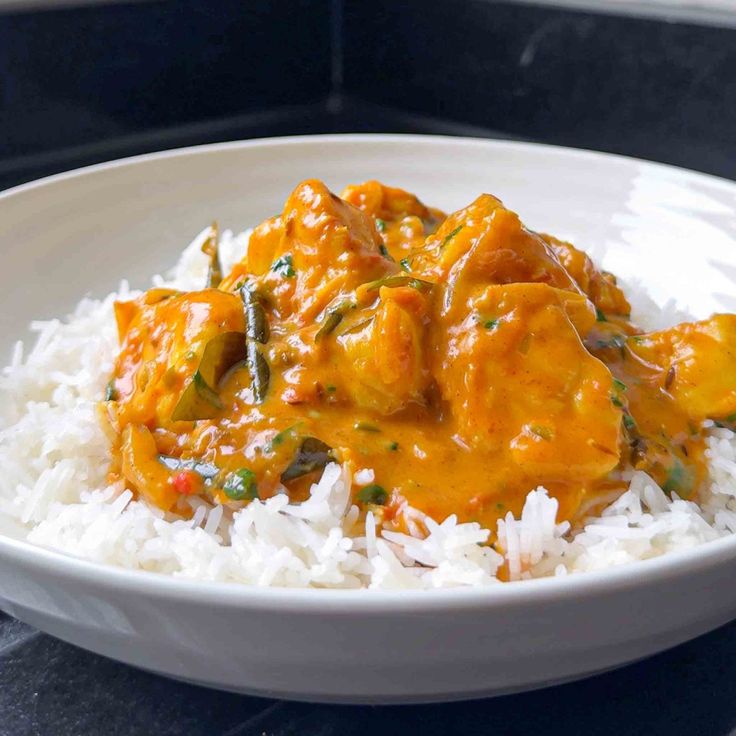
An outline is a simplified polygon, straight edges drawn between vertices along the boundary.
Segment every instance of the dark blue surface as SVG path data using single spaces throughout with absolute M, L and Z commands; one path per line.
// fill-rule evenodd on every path
M 521 736 L 554 733 L 612 736 L 725 736 L 736 732 L 736 623 L 643 662 L 584 681 L 525 694 L 453 704 L 389 707 L 324 706 L 249 698 L 172 682 L 91 654 L 44 635 L 7 618 L 0 618 L 0 736 L 170 736 L 384 736 L 389 734 Z

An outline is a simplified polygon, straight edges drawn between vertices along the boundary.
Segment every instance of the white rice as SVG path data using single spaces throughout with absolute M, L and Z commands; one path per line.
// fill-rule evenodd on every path
M 22 536 L 32 543 L 97 562 L 204 580 L 229 581 L 261 586 L 394 589 L 492 585 L 498 583 L 497 572 L 506 563 L 511 579 L 576 573 L 620 565 L 704 543 L 736 531 L 736 434 L 710 426 L 707 455 L 713 484 L 700 505 L 666 495 L 646 473 L 634 472 L 628 490 L 596 518 L 590 518 L 573 534 L 567 521 L 557 521 L 558 504 L 542 487 L 530 491 L 519 520 L 509 513 L 498 525 L 499 551 L 484 545 L 491 533 L 476 523 L 459 523 L 454 515 L 439 524 L 414 509 L 408 509 L 409 535 L 381 530 L 371 512 L 360 525 L 358 509 L 350 504 L 351 486 L 373 483 L 374 471 L 363 467 L 351 477 L 350 468 L 329 464 L 306 502 L 292 505 L 284 493 L 234 512 L 192 498 L 193 516 L 188 520 L 178 519 L 135 499 L 122 483 L 106 485 L 110 449 L 98 420 L 97 407 L 112 369 L 118 345 L 113 310 L 113 301 L 135 296 L 124 282 L 118 292 L 100 301 L 84 298 L 70 318 L 32 324 L 37 341 L 27 356 L 20 342 L 0 379 L 0 527 Z M 168 280 L 156 276 L 153 283 L 185 289 L 199 288 L 207 272 L 206 258 L 199 252 L 204 232 L 188 247 Z M 248 232 L 235 237 L 227 231 L 222 238 L 221 251 L 226 269 L 247 247 Z M 643 313 L 636 315 L 641 324 L 658 324 Z M 645 296 L 638 296 L 636 304 L 645 304 Z

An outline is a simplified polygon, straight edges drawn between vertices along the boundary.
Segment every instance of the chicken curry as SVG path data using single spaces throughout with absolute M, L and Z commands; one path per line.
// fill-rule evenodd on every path
M 704 419 L 731 425 L 736 421 L 736 316 L 725 314 L 647 334 L 630 321 L 630 305 L 611 274 L 598 270 L 582 251 L 549 235 L 531 231 L 495 197 L 485 194 L 449 217 L 402 190 L 371 181 L 347 188 L 339 198 L 318 181 L 309 179 L 293 190 L 280 214 L 255 227 L 242 260 L 224 274 L 219 263 L 217 226 L 213 226 L 203 247 L 212 267 L 200 291 L 181 292 L 155 287 L 134 300 L 115 304 L 121 347 L 104 404 L 114 440 L 113 476 L 122 477 L 138 495 L 166 511 L 186 514 L 185 496 L 196 494 L 233 508 L 286 491 L 295 502 L 303 500 L 327 463 L 334 461 L 373 471 L 373 482 L 353 489 L 355 504 L 378 513 L 384 524 L 401 526 L 407 505 L 441 521 L 450 514 L 490 527 L 509 510 L 518 515 L 528 491 L 542 484 L 560 503 L 560 517 L 570 519 L 624 491 L 627 471 L 643 468 L 669 493 L 695 498 L 706 482 Z

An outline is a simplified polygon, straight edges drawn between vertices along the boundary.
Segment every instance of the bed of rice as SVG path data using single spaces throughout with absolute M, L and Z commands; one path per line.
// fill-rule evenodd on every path
M 111 372 L 118 347 L 112 302 L 136 295 L 123 283 L 119 291 L 100 301 L 84 298 L 70 318 L 32 324 L 38 340 L 27 355 L 19 342 L 0 380 L 1 405 L 0 428 L 0 527 L 25 537 L 32 543 L 98 562 L 204 580 L 229 581 L 262 586 L 392 589 L 498 585 L 497 570 L 507 563 L 511 579 L 576 573 L 620 565 L 705 543 L 736 531 L 736 434 L 726 429 L 709 427 L 708 452 L 712 484 L 701 504 L 666 496 L 650 477 L 638 471 L 631 475 L 629 489 L 598 517 L 587 519 L 574 534 L 568 522 L 556 520 L 557 503 L 542 487 L 529 491 L 520 519 L 509 514 L 497 524 L 501 553 L 484 545 L 490 533 L 475 523 L 459 523 L 452 515 L 440 525 L 412 510 L 411 516 L 430 533 L 422 538 L 379 530 L 372 515 L 358 525 L 358 509 L 350 505 L 350 487 L 371 481 L 371 469 L 361 469 L 352 476 L 348 468 L 330 464 L 304 504 L 290 504 L 286 495 L 252 503 L 235 514 L 197 500 L 192 520 L 175 519 L 137 500 L 122 484 L 106 485 L 109 446 L 97 419 L 97 406 Z M 200 251 L 201 234 L 186 251 L 168 279 L 156 277 L 153 282 L 193 290 L 203 283 L 207 265 Z M 658 327 L 666 313 L 650 304 L 641 290 L 633 295 L 639 323 Z M 245 250 L 248 235 L 224 234 L 221 249 L 225 266 Z

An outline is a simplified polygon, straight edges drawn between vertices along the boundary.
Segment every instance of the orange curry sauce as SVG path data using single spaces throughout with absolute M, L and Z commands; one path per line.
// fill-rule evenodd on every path
M 201 494 L 236 508 L 284 489 L 298 502 L 331 459 L 375 471 L 375 484 L 353 492 L 360 507 L 382 511 L 384 522 L 400 526 L 405 503 L 441 520 L 450 514 L 491 527 L 509 510 L 518 515 L 528 490 L 542 484 L 560 501 L 560 517 L 574 519 L 583 509 L 623 491 L 625 471 L 635 468 L 649 472 L 666 491 L 693 498 L 705 482 L 703 420 L 733 423 L 736 418 L 736 316 L 725 315 L 644 335 L 629 320 L 629 304 L 611 274 L 598 271 L 588 257 L 568 243 L 529 230 L 497 199 L 487 194 L 447 217 L 408 193 L 373 181 L 347 188 L 339 199 L 321 181 L 302 182 L 287 200 L 282 213 L 256 227 L 243 258 L 224 278 L 219 269 L 215 228 L 204 248 L 213 261 L 208 285 L 193 293 L 154 288 L 136 300 L 115 305 L 121 345 L 105 406 L 115 442 L 112 473 L 160 509 L 187 514 L 186 494 Z

